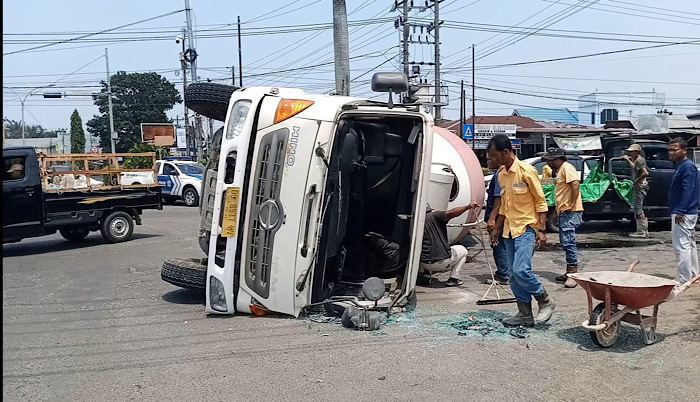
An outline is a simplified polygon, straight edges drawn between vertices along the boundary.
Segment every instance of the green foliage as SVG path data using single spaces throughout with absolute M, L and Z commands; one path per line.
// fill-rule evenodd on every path
M 166 147 L 160 147 L 144 143 L 137 143 L 127 151 L 131 153 L 135 153 L 156 152 L 156 159 L 162 159 L 166 156 L 169 156 L 169 149 Z M 126 157 L 124 163 L 124 167 L 128 169 L 149 169 L 153 167 L 153 160 L 149 157 Z
M 85 135 L 82 124 L 82 120 L 76 108 L 70 118 L 70 135 L 71 153 L 85 153 Z
M 25 138 L 45 138 L 54 137 L 58 136 L 57 131 L 49 131 L 45 129 L 40 125 L 36 125 L 28 124 L 25 120 Z M 14 139 L 22 139 L 22 128 L 21 121 L 15 121 L 7 118 L 3 118 L 3 123 L 7 133 L 7 138 Z
M 118 134 L 118 141 L 115 148 L 116 152 L 126 152 L 141 141 L 141 123 L 170 123 L 165 111 L 172 109 L 175 104 L 182 102 L 179 92 L 172 83 L 155 72 L 145 73 L 127 73 L 121 70 L 111 77 L 114 123 L 114 127 Z M 100 138 L 100 145 L 105 149 L 111 149 L 108 108 L 107 87 L 106 82 L 102 82 L 102 90 L 95 100 L 95 105 L 99 107 L 100 115 L 95 116 L 87 122 L 87 129 L 92 135 Z

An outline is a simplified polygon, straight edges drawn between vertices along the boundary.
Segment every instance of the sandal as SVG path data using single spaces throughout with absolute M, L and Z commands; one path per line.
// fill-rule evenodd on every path
M 450 278 L 445 282 L 445 286 L 447 286 L 449 287 L 462 285 L 464 283 L 463 280 L 455 278 Z

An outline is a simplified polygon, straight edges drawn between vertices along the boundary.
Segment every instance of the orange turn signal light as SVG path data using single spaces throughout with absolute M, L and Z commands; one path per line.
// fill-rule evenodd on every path
M 276 110 L 273 125 L 296 115 L 309 107 L 314 104 L 314 101 L 303 100 L 297 99 L 282 99 L 278 105 Z
M 266 315 L 270 313 L 270 311 L 263 307 L 257 305 L 251 304 L 250 303 L 249 308 L 252 314 L 256 316 L 262 316 Z

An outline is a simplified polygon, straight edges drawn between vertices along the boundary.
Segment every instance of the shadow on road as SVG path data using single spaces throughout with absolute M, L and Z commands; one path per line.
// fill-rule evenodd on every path
M 28 241 L 16 243 L 3 244 L 3 257 L 11 257 L 37 255 L 41 254 L 78 249 L 100 245 L 109 245 L 99 233 L 93 233 L 83 240 L 75 242 L 68 241 L 62 238 L 49 240 L 37 241 Z M 133 235 L 130 241 L 163 236 L 158 234 L 151 234 L 139 233 Z
M 622 324 L 619 332 L 619 336 L 615 343 L 609 348 L 603 348 L 596 345 L 592 340 L 587 330 L 581 327 L 575 327 L 563 329 L 557 332 L 557 336 L 561 339 L 578 345 L 578 349 L 589 352 L 612 353 L 630 353 L 638 351 L 646 347 L 653 347 L 653 345 L 645 345 L 639 327 Z M 667 336 L 656 332 L 656 340 L 655 344 L 662 342 Z
M 170 292 L 166 293 L 162 296 L 162 300 L 170 303 L 177 304 L 187 304 L 192 305 L 196 304 L 205 305 L 205 290 L 177 289 Z

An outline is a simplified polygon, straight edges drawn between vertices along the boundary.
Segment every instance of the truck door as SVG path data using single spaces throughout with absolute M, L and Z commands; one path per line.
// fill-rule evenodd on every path
M 161 186 L 163 195 L 173 196 L 177 196 L 178 194 L 179 181 L 178 178 L 179 173 L 173 164 L 168 162 L 164 162 L 162 168 L 162 172 L 159 173 L 158 178 L 159 183 Z
M 27 154 L 35 150 L 3 150 L 3 239 L 19 239 L 43 234 L 44 230 L 43 204 L 42 189 L 40 178 L 39 166 L 35 156 Z M 21 172 L 17 171 L 21 167 Z

